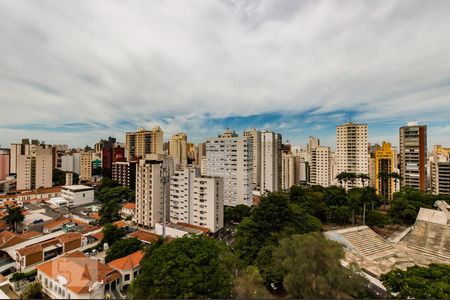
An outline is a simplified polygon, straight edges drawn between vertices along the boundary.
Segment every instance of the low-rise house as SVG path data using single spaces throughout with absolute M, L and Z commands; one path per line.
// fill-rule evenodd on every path
M 140 230 L 136 230 L 138 231 L 133 232 L 128 235 L 130 237 L 135 237 L 143 242 L 148 244 L 153 243 L 158 241 L 159 237 L 158 235 L 146 231 Z
M 43 233 L 47 234 L 53 232 L 60 230 L 62 230 L 64 225 L 71 222 L 71 219 L 65 218 L 64 217 L 57 220 L 47 223 L 43 225 Z
M 53 197 L 57 197 L 61 195 L 61 187 L 59 186 L 60 187 L 42 188 L 31 191 L 17 191 L 17 193 L 13 194 L 4 195 L 0 195 L 0 203 L 4 202 L 5 201 L 12 201 L 23 202 L 29 200 L 44 200 L 49 199 Z
M 61 197 L 68 201 L 70 207 L 75 207 L 85 205 L 94 202 L 94 188 L 90 186 L 80 185 L 72 185 L 68 186 L 63 186 L 61 190 Z
M 135 203 L 127 203 L 123 205 L 121 210 L 121 214 L 124 218 L 129 217 L 135 216 L 134 215 L 135 209 Z
M 115 260 L 108 263 L 108 265 L 117 270 L 121 273 L 121 280 L 118 287 L 121 291 L 128 289 L 129 285 L 134 278 L 136 278 L 140 271 L 140 263 L 145 253 L 141 250 L 133 253 L 129 255 Z
M 73 253 L 56 258 L 37 266 L 37 278 L 41 283 L 43 287 L 43 291 L 52 299 L 105 299 L 105 290 L 114 289 L 120 282 L 121 276 L 120 272 L 109 266 L 85 256 L 84 253 L 78 251 Z

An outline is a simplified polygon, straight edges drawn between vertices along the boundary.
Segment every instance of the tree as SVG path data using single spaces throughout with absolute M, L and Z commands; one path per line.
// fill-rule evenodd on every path
M 383 227 L 389 223 L 389 221 L 386 215 L 379 211 L 369 211 L 366 217 L 366 225 L 371 226 Z
M 363 189 L 365 186 L 365 182 L 370 180 L 370 176 L 366 174 L 361 173 L 357 175 L 357 179 L 358 177 L 361 181 Z
M 111 201 L 121 202 L 124 200 L 134 202 L 135 200 L 135 195 L 134 191 L 125 186 L 117 186 L 113 187 L 104 187 L 99 190 L 96 195 L 98 200 L 104 203 Z
M 106 242 L 110 248 L 116 241 L 117 241 L 123 238 L 126 234 L 125 230 L 114 225 L 109 223 L 104 225 L 103 230 L 102 229 L 103 235 L 102 244 Z
M 67 184 L 66 183 L 66 172 L 56 168 L 54 168 L 53 171 L 52 175 L 52 179 L 53 185 L 58 186 Z M 73 177 L 73 181 L 74 183 L 78 183 L 79 181 L 79 175 L 76 173 L 70 172 L 68 173 L 72 173 Z
M 2 218 L 7 221 L 6 222 L 7 224 L 12 226 L 14 230 L 15 233 L 17 229 L 16 225 L 24 220 L 25 216 L 24 217 L 23 212 L 24 208 L 19 206 L 11 207 L 8 205 L 6 205 L 6 215 Z
M 406 271 L 396 269 L 380 276 L 380 278 L 384 285 L 390 293 L 398 298 L 409 299 L 446 299 L 450 298 L 450 266 L 442 264 L 431 264 L 427 267 L 416 266 L 408 267 Z
M 276 266 L 280 268 L 284 274 L 283 285 L 284 289 L 288 292 L 290 297 L 299 298 L 333 298 L 351 296 L 356 296 L 363 291 L 366 283 L 364 279 L 354 273 L 353 270 L 346 269 L 340 265 L 340 260 L 344 258 L 344 252 L 341 245 L 336 242 L 325 239 L 320 233 L 309 233 L 300 235 L 296 234 L 281 240 L 278 247 L 274 251 L 273 255 Z
M 120 213 L 119 212 L 121 208 L 121 205 L 114 200 L 112 200 L 105 203 L 104 203 L 99 211 L 100 218 L 99 220 L 99 224 L 102 225 L 107 223 L 111 223 L 113 222 L 121 219 Z
M 257 267 L 253 266 L 248 266 L 244 271 L 236 280 L 235 288 L 236 298 L 239 299 L 269 299 L 273 298 L 264 285 L 263 279 Z
M 251 212 L 251 208 L 246 205 L 241 204 L 234 207 L 225 207 L 224 212 L 224 221 L 225 223 L 236 222 L 241 223 L 242 219 L 249 216 Z
M 136 238 L 130 238 L 126 239 L 122 239 L 115 242 L 113 244 L 107 251 L 105 258 L 105 262 L 107 263 L 116 259 L 124 257 L 137 251 L 141 249 L 142 249 L 143 245 L 141 241 Z
M 133 298 L 143 299 L 148 298 L 232 298 L 234 282 L 233 272 L 230 263 L 232 255 L 228 248 L 223 243 L 203 235 L 191 235 L 176 239 L 169 243 L 160 244 L 155 247 L 151 247 L 141 262 L 141 273 L 131 284 L 130 292 Z
M 105 188 L 113 188 L 121 185 L 116 181 L 111 179 L 111 178 L 105 176 L 105 177 L 102 178 L 101 183 L 99 188 L 99 192 L 100 191 Z
M 24 298 L 25 299 L 42 299 L 43 297 L 42 288 L 42 284 L 39 282 L 37 281 L 32 283 L 27 286 L 22 294 L 22 295 Z
M 101 176 L 102 172 L 102 167 L 99 166 L 92 169 L 92 175 L 95 176 Z

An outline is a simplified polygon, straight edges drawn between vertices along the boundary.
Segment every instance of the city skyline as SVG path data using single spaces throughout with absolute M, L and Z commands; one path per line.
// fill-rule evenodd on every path
M 22 138 L 32 138 L 79 147 L 94 143 L 111 135 L 121 141 L 125 141 L 125 132 L 160 125 L 165 134 L 165 140 L 177 132 L 186 132 L 190 141 L 199 143 L 222 132 L 227 127 L 234 129 L 241 135 L 244 129 L 255 128 L 283 133 L 283 141 L 304 145 L 310 135 L 319 136 L 323 144 L 336 148 L 335 127 L 351 120 L 369 125 L 369 143 L 380 143 L 385 140 L 398 147 L 398 129 L 412 119 L 428 126 L 428 143 L 447 145 L 450 134 L 450 122 L 447 115 L 449 103 L 450 42 L 446 37 L 450 31 L 450 3 L 446 1 L 429 3 L 421 1 L 360 2 L 296 1 L 277 2 L 273 1 L 192 1 L 182 4 L 134 2 L 132 6 L 116 1 L 88 3 L 72 2 L 5 2 L 0 3 L 1 46 L 3 55 L 0 59 L 0 96 L 2 107 L 0 114 L 0 146 L 6 147 Z

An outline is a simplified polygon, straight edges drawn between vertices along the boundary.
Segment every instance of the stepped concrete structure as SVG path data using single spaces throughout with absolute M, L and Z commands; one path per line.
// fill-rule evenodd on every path
M 435 206 L 439 209 L 436 210 L 424 208 L 420 208 L 417 218 L 410 235 L 407 246 L 411 249 L 422 253 L 427 256 L 444 259 L 450 262 L 450 205 L 443 201 L 436 201 Z

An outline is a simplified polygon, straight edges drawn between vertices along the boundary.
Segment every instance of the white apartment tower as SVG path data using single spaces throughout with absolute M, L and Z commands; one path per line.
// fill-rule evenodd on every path
M 368 128 L 367 124 L 356 124 L 351 122 L 336 127 L 337 149 L 336 153 L 337 163 L 337 173 L 346 172 L 360 174 L 368 174 L 369 170 L 368 166 L 369 162 L 368 143 Z M 355 186 L 362 187 L 362 182 L 358 179 L 355 183 Z M 352 187 L 350 183 L 348 187 Z
M 260 189 L 261 179 L 261 132 L 257 130 L 254 128 L 251 129 L 243 132 L 244 137 L 247 137 L 252 138 L 253 146 L 253 173 L 252 180 L 253 188 L 254 190 L 258 190 Z
M 282 168 L 281 164 L 282 158 L 281 154 L 282 138 L 281 134 L 276 133 L 267 131 L 263 131 L 261 134 L 261 158 L 260 165 L 261 179 L 261 192 L 267 191 L 272 192 L 280 190 L 281 186 L 281 174 Z
M 207 139 L 206 144 L 206 175 L 214 177 L 223 177 L 224 204 L 230 206 L 235 206 L 241 204 L 252 206 L 252 199 L 253 149 L 252 138 L 246 137 L 240 137 L 233 131 L 228 129 L 216 138 Z
M 171 178 L 170 183 L 170 221 L 173 223 L 184 223 L 208 228 L 213 233 L 217 231 L 223 227 L 223 179 L 218 177 L 201 177 L 199 167 L 187 167 L 181 170 L 177 170 Z

